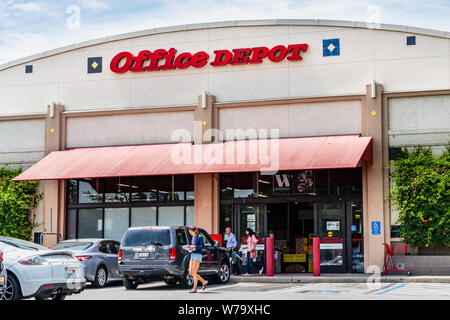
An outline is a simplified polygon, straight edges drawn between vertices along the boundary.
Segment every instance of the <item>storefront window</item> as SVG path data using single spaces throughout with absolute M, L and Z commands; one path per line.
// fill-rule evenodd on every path
M 194 224 L 194 206 L 186 206 L 186 225 L 189 226 L 193 226 Z
M 233 174 L 221 174 L 220 177 L 221 200 L 229 200 L 233 198 L 233 185 L 234 187 L 233 178 Z
M 234 198 L 244 198 L 255 197 L 257 193 L 256 190 L 255 177 L 256 177 L 254 173 L 241 173 L 239 174 L 235 174 L 234 179 L 235 184 L 234 185 Z
M 120 240 L 126 229 L 131 226 L 174 225 L 194 225 L 194 175 L 169 175 L 171 176 L 128 177 L 96 179 L 69 180 L 67 188 L 67 207 L 66 238 L 104 237 Z M 142 207 L 147 201 L 150 206 Z M 93 202 L 97 208 L 92 209 Z
M 157 208 L 155 207 L 133 207 L 135 208 L 131 208 L 131 227 L 150 226 L 155 226 L 156 224 L 156 216 Z
M 273 195 L 273 175 L 268 175 L 258 174 L 258 196 L 261 197 L 269 197 Z
M 194 175 L 187 175 L 186 178 L 186 200 L 194 200 Z
M 148 177 L 132 177 L 132 201 L 158 201 L 158 193 L 157 189 L 158 189 L 157 177 L 152 176 Z
M 352 223 L 351 227 L 352 233 L 352 252 L 351 250 L 352 258 L 352 271 L 360 273 L 364 272 L 364 253 L 363 226 L 363 222 L 362 201 L 355 201 L 351 203 L 352 217 Z
M 77 203 L 78 199 L 78 192 L 77 188 L 78 188 L 77 184 L 77 180 L 68 180 L 67 184 L 68 188 L 68 203 L 71 204 Z
M 353 193 L 362 192 L 362 173 L 361 168 L 356 168 L 354 169 L 349 169 L 329 170 L 329 194 L 334 195 L 347 195 Z
M 69 209 L 67 213 L 66 226 L 67 224 L 67 239 L 75 239 L 76 237 L 76 227 L 77 223 L 76 218 L 76 209 Z
M 103 198 L 102 187 L 103 181 L 99 179 L 86 179 L 82 180 L 79 180 L 79 184 L 78 203 L 103 203 Z
M 131 178 L 109 178 L 105 180 L 105 202 L 109 203 L 110 202 L 129 202 L 129 195 L 131 187 Z
M 169 201 L 171 200 L 172 186 L 172 176 L 162 176 L 160 177 L 159 178 L 159 201 Z
M 223 239 L 227 239 L 226 238 L 225 228 L 230 227 L 232 228 L 232 205 L 221 205 L 220 208 L 220 229 L 222 233 Z
M 78 230 L 78 238 L 102 238 L 103 221 L 102 218 L 102 209 L 79 209 Z
M 172 200 L 176 201 L 181 200 L 185 200 L 185 194 L 184 194 L 186 186 L 185 183 L 185 176 L 181 175 L 174 175 L 173 177 L 172 175 L 173 182 L 172 180 L 173 187 Z
M 129 208 L 105 208 L 104 223 L 104 238 L 116 240 L 121 241 L 123 235 L 128 228 L 129 223 L 128 219 L 129 219 Z
M 166 207 L 161 206 L 160 208 L 159 206 L 158 221 L 158 225 L 166 226 L 177 225 L 184 225 L 184 207 L 182 206 L 164 206 Z

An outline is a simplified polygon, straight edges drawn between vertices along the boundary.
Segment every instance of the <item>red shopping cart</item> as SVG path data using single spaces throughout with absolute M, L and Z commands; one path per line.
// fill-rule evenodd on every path
M 393 257 L 395 245 L 390 246 L 389 244 L 383 243 L 385 247 L 385 256 L 382 274 L 383 275 L 387 274 L 389 272 L 407 272 L 408 275 L 411 275 L 413 270 L 411 269 L 405 269 L 397 268 Z M 405 246 L 404 250 L 405 254 L 407 253 L 407 249 Z

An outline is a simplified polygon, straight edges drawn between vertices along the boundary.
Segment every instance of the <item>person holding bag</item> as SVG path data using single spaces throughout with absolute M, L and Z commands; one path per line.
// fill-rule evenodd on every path
M 251 228 L 247 228 L 245 232 L 246 232 L 247 238 L 247 271 L 246 275 L 252 274 L 252 266 L 254 265 L 257 270 L 259 270 L 259 274 L 263 274 L 262 273 L 264 269 L 265 268 L 256 261 L 257 256 L 256 247 L 258 241 L 252 229 Z

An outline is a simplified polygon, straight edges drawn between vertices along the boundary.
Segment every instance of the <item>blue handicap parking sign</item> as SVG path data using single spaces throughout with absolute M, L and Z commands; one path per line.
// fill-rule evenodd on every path
M 372 227 L 372 235 L 380 235 L 381 233 L 381 225 L 380 221 L 372 221 L 371 225 Z

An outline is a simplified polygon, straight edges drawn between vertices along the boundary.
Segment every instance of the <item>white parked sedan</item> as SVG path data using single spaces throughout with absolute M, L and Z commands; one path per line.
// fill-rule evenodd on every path
M 63 300 L 65 296 L 83 291 L 85 286 L 85 281 L 84 272 L 80 262 L 72 256 L 71 252 L 49 250 L 48 248 L 26 241 L 18 239 L 6 237 L 0 237 L 0 249 L 3 253 L 3 261 L 7 274 L 7 279 L 4 293 L 2 298 L 6 300 L 17 300 L 25 298 L 33 297 L 37 299 L 46 299 Z

